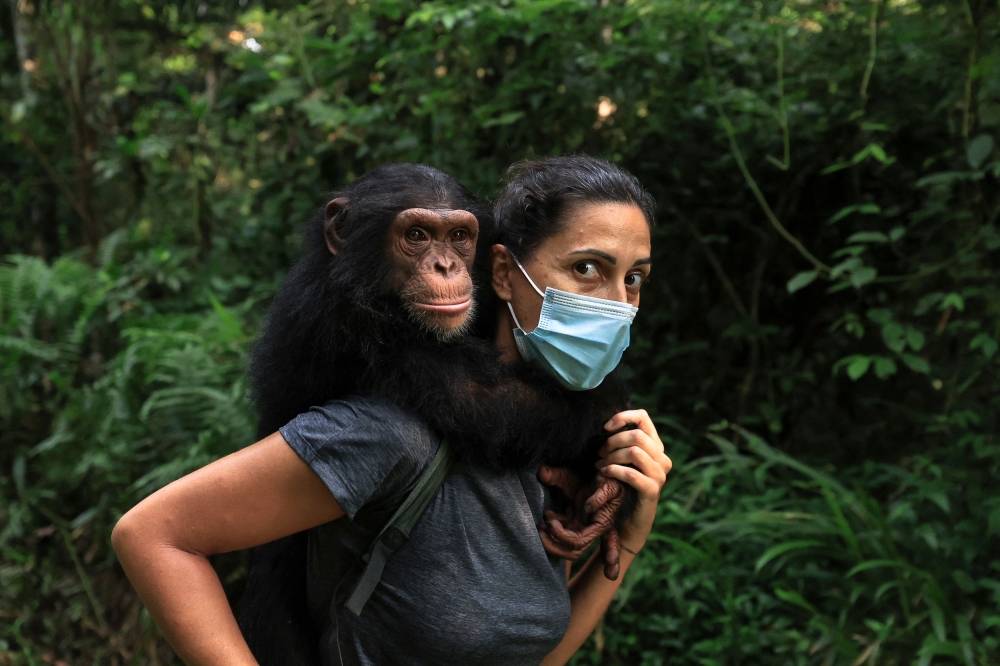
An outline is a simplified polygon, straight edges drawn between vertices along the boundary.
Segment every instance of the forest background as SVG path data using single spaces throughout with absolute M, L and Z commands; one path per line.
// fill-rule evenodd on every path
M 166 482 L 253 441 L 253 417 L 243 374 L 246 352 L 279 280 L 297 256 L 298 229 L 332 190 L 382 162 L 419 160 L 448 170 L 486 198 L 497 193 L 505 167 L 519 158 L 581 152 L 604 156 L 636 173 L 659 201 L 654 267 L 626 359 L 637 403 L 653 413 L 675 465 L 650 542 L 576 664 L 1000 664 L 1000 382 L 1000 149 L 1000 5 L 996 1 L 850 0 L 491 0 L 487 1 L 335 0 L 316 1 L 8 0 L 0 20 L 0 664 L 166 664 L 176 661 L 128 585 L 109 545 L 110 529 L 123 511 Z M 214 561 L 234 601 L 245 574 L 243 559 L 233 554 Z

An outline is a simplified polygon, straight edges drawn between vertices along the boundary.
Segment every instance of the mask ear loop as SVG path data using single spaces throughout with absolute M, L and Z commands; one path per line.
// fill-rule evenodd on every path
M 544 299 L 545 295 L 536 285 L 532 280 L 518 260 L 508 248 L 507 250 L 508 254 L 513 260 L 529 283 L 538 294 Z M 514 312 L 510 300 L 507 304 L 510 312 L 517 328 L 523 330 L 520 325 Z
M 507 304 L 510 312 L 517 328 L 523 331 L 520 326 L 516 316 L 514 313 L 511 303 L 508 300 Z
M 508 253 L 535 291 L 544 299 L 545 295 L 535 284 L 532 280 L 516 257 L 507 249 Z

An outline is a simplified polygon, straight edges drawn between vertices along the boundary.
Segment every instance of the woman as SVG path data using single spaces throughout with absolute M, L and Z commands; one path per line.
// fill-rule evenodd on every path
M 353 397 L 311 410 L 256 444 L 177 481 L 137 505 L 118 525 L 112 538 L 123 565 L 146 606 L 180 656 L 189 664 L 254 664 L 254 660 L 241 635 L 207 556 L 267 542 L 291 533 L 320 526 L 329 546 L 357 550 L 350 527 L 366 512 L 397 506 L 437 446 L 422 421 L 385 401 Z M 593 629 L 621 581 L 607 581 L 599 562 L 589 562 L 568 587 L 561 563 L 542 550 L 550 535 L 536 531 L 545 501 L 541 485 L 530 471 L 499 472 L 460 463 L 444 482 L 408 541 L 390 561 L 362 616 L 334 612 L 336 631 L 321 648 L 328 663 L 487 663 L 494 664 L 565 663 Z M 573 390 L 589 389 L 618 363 L 649 267 L 651 208 L 648 196 L 631 176 L 602 161 L 585 158 L 560 158 L 521 165 L 497 203 L 501 242 L 493 246 L 493 286 L 499 301 L 495 344 L 508 363 L 524 357 Z M 610 433 L 632 425 L 634 429 L 611 436 L 600 452 L 599 471 L 636 489 L 639 503 L 620 531 L 622 575 L 645 543 L 670 464 L 648 415 L 639 410 L 616 414 L 605 426 Z M 324 623 L 327 608 L 317 603 L 315 621 Z

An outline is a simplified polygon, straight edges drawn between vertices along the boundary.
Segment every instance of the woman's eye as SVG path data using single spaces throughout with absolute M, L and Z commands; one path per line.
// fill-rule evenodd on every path
M 641 286 L 644 281 L 644 276 L 640 274 L 631 274 L 626 276 L 625 281 L 626 287 L 631 288 L 637 288 Z
M 407 231 L 406 234 L 406 240 L 413 242 L 420 242 L 426 240 L 426 236 L 422 230 L 414 228 Z
M 597 265 L 592 262 L 581 262 L 574 267 L 577 273 L 584 277 L 596 277 L 599 273 Z

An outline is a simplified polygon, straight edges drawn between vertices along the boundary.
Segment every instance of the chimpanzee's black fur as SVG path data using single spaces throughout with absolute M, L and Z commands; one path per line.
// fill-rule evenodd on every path
M 495 469 L 532 468 L 541 463 L 571 466 L 592 477 L 597 448 L 607 437 L 601 426 L 612 415 L 628 407 L 627 392 L 613 374 L 597 389 L 585 392 L 565 391 L 547 376 L 524 363 L 504 364 L 491 342 L 471 335 L 443 343 L 412 320 L 388 285 L 387 228 L 398 212 L 412 207 L 465 209 L 477 216 L 480 226 L 475 280 L 479 330 L 490 335 L 495 301 L 488 281 L 493 230 L 492 212 L 448 174 L 422 165 L 395 164 L 377 168 L 332 197 L 348 197 L 350 210 L 337 229 L 344 245 L 335 256 L 329 252 L 323 236 L 324 215 L 320 214 L 306 226 L 303 256 L 288 274 L 273 302 L 267 324 L 252 353 L 251 376 L 260 418 L 258 436 L 266 436 L 310 407 L 353 394 L 383 396 L 424 419 L 433 431 L 447 439 L 461 459 Z M 251 565 L 238 621 L 260 665 L 319 664 L 317 628 L 312 627 L 306 612 L 305 589 L 306 534 L 301 533 L 252 550 Z

